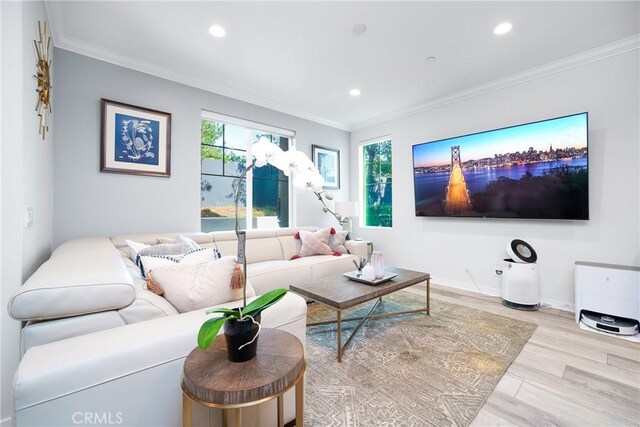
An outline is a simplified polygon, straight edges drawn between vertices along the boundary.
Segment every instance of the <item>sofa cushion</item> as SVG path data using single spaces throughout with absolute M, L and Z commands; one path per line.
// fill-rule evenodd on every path
M 258 263 L 247 264 L 247 276 L 250 280 L 257 294 L 260 295 L 277 288 L 287 288 L 292 284 L 299 284 L 312 280 L 311 266 L 307 265 L 299 264 L 295 261 L 290 261 L 279 260 L 275 261 L 269 261 Z
M 245 254 L 248 263 L 252 263 L 276 260 L 283 260 L 283 255 L 282 248 L 276 234 L 276 230 L 249 230 L 246 235 L 247 241 Z M 223 256 L 237 256 L 237 237 L 234 231 L 228 231 L 213 233 L 216 246 Z
M 163 289 L 165 298 L 181 313 L 200 309 L 214 305 L 222 304 L 242 298 L 242 289 L 232 289 L 230 285 L 236 262 L 234 257 L 225 257 L 218 260 L 197 264 L 181 264 L 156 268 L 149 273 L 153 278 Z M 247 296 L 255 296 L 255 292 L 247 279 Z
M 69 338 L 125 325 L 125 323 L 117 311 L 112 310 L 108 311 L 84 315 L 44 321 L 29 321 L 21 331 L 21 355 L 23 355 L 29 348 Z
M 190 233 L 186 232 L 184 233 L 158 233 L 136 234 L 119 235 L 117 236 L 111 237 L 112 244 L 119 248 L 127 247 L 126 240 L 130 240 L 150 245 L 156 245 L 159 238 L 165 238 L 176 239 L 178 235 L 184 236 L 194 241 L 202 247 L 204 245 L 213 243 L 213 237 L 210 233 L 194 232 Z
M 123 257 L 124 262 L 133 278 L 135 290 L 135 299 L 133 303 L 118 310 L 118 312 L 126 324 L 129 324 L 152 319 L 160 317 L 164 317 L 178 314 L 177 310 L 164 298 L 153 293 L 145 289 L 146 285 L 146 281 L 142 276 L 140 272 L 140 268 L 133 263 L 130 259 Z
M 108 238 L 84 238 L 63 243 L 54 253 L 26 282 L 13 296 L 9 303 L 9 313 L 15 320 L 40 320 L 74 316 L 122 308 L 132 303 L 135 298 L 133 280 L 116 249 Z

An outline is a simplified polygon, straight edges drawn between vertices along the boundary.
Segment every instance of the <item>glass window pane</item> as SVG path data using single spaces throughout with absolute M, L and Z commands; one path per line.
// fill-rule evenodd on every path
M 277 179 L 277 172 L 273 171 L 278 169 L 268 164 L 262 167 L 253 169 L 253 174 L 254 180 L 259 179 Z
M 254 176 L 253 183 L 253 211 L 254 228 L 268 228 L 287 227 L 289 224 L 288 212 L 289 212 L 289 187 L 287 182 L 272 180 L 256 179 Z
M 235 214 L 234 205 L 234 197 L 237 179 L 224 176 L 213 176 L 201 175 L 200 180 L 200 188 L 201 212 L 203 217 L 227 218 L 228 217 L 233 218 Z M 238 211 L 240 216 L 245 216 L 246 190 L 246 186 L 243 182 L 240 188 L 241 192 L 239 206 L 242 208 Z
M 363 146 L 363 158 L 364 198 L 363 202 L 365 206 L 364 225 L 369 226 L 392 227 L 392 174 L 391 141 L 389 140 Z
M 208 158 L 202 158 L 201 163 L 201 172 L 204 174 L 210 174 L 221 175 L 223 174 L 222 159 Z
M 204 119 L 201 119 L 201 144 L 208 145 L 223 146 L 223 125 L 224 124 Z
M 244 151 L 231 150 L 225 149 L 224 152 L 224 176 L 239 176 L 243 173 L 246 168 L 246 152 Z
M 247 128 L 226 124 L 224 126 L 224 144 L 225 148 L 246 150 L 247 146 Z
M 231 230 L 235 227 L 234 204 L 234 191 L 237 179 L 246 169 L 246 154 L 249 148 L 249 143 L 254 142 L 263 136 L 284 150 L 289 149 L 289 138 L 278 135 L 252 130 L 248 128 L 203 119 L 201 123 L 201 202 L 202 231 Z M 283 173 L 271 165 L 253 169 L 253 180 L 241 183 L 240 220 L 240 229 L 285 227 L 289 225 L 289 180 Z M 253 224 L 246 224 L 246 209 L 252 209 Z M 246 185 L 252 186 L 253 200 L 246 200 Z
M 274 137 L 273 142 L 280 147 L 283 151 L 288 151 L 290 142 L 288 137 L 278 136 L 279 135 L 274 135 Z
M 253 178 L 254 180 L 259 179 L 271 179 L 271 177 L 273 166 L 269 165 L 265 165 L 260 168 L 253 168 Z

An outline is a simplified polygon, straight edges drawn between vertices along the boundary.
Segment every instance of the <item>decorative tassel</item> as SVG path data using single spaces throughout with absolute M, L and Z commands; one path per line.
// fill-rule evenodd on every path
M 230 285 L 231 289 L 242 289 L 244 280 L 243 279 L 244 277 L 243 272 L 238 263 L 235 264 L 234 270 L 232 274 Z
M 148 290 L 158 295 L 163 296 L 164 292 L 163 288 L 154 280 L 151 274 L 151 272 L 150 271 L 146 278 L 146 280 L 147 290 Z
M 301 233 L 297 232 L 296 233 L 294 236 L 294 238 L 299 240 L 301 239 L 300 234 Z
M 335 235 L 336 233 L 336 232 L 335 228 L 331 227 L 330 229 L 330 233 L 331 235 Z

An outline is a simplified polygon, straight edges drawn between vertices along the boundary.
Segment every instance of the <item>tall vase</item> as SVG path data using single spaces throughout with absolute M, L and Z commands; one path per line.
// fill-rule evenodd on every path
M 375 279 L 379 279 L 383 277 L 385 273 L 385 266 L 382 252 L 378 251 L 373 251 L 371 258 L 371 265 L 373 266 L 375 274 Z

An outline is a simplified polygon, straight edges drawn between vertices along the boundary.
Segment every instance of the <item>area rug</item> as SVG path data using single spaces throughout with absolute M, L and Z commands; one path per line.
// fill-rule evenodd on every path
M 336 324 L 311 327 L 307 333 L 307 356 L 308 364 L 306 380 L 305 426 L 465 426 L 469 425 L 489 395 L 537 327 L 535 324 L 514 320 L 458 305 L 432 300 L 431 317 L 419 314 L 368 320 L 358 332 L 348 347 L 341 363 L 336 360 Z M 424 298 L 407 292 L 397 292 L 383 298 L 375 313 L 389 312 L 424 307 Z M 336 312 L 316 302 L 308 306 L 308 322 L 335 319 Z M 343 314 L 343 318 L 366 314 L 372 303 L 368 303 Z M 356 326 L 358 322 L 343 323 L 343 343 Z

